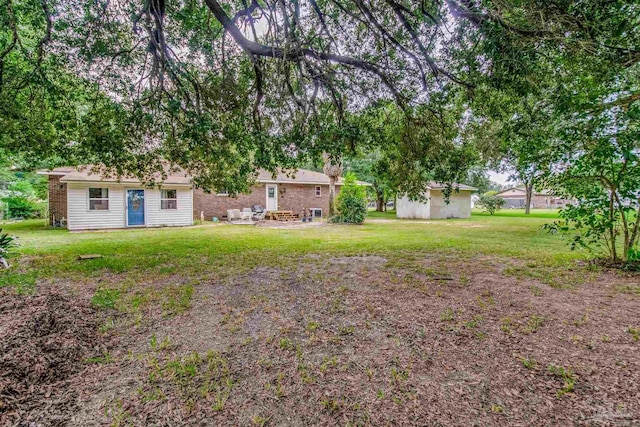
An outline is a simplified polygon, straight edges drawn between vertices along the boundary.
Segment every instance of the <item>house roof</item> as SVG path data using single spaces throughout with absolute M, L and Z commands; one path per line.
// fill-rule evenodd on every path
M 453 190 L 457 189 L 463 191 L 477 191 L 477 188 L 468 185 L 455 183 L 451 183 Z M 447 184 L 441 184 L 433 181 L 428 184 L 428 188 L 430 189 L 437 190 L 445 189 L 447 186 Z
M 71 167 L 61 167 L 50 170 L 46 170 L 38 171 L 39 174 L 46 175 L 54 175 L 61 176 L 60 182 L 102 182 L 127 183 L 137 184 L 142 182 L 136 177 L 131 175 L 127 176 L 110 176 L 101 174 L 96 170 L 94 165 L 85 165 L 77 168 Z M 154 179 L 161 182 L 165 185 L 190 185 L 193 179 L 184 172 L 171 172 L 167 171 L 167 175 L 164 180 L 159 173 L 154 176 Z
M 526 193 L 526 189 L 522 186 L 517 186 L 519 187 L 514 187 L 506 189 L 498 193 L 496 193 L 496 196 L 506 196 L 510 195 L 505 193 L 513 192 L 512 193 L 512 195 L 514 191 L 519 192 L 523 197 Z M 534 190 L 534 195 L 547 196 L 552 196 L 553 194 L 551 191 L 544 189 L 543 190 L 537 191 Z
M 286 183 L 309 184 L 318 184 L 329 185 L 330 181 L 329 176 L 323 173 L 313 171 L 304 169 L 296 169 L 298 170 L 288 172 L 278 171 L 275 178 L 270 171 L 260 170 L 258 172 L 257 182 L 266 183 Z M 344 177 L 339 177 L 335 185 L 344 185 Z M 361 181 L 356 181 L 360 185 L 370 186 L 371 184 Z
M 77 168 L 71 167 L 61 167 L 50 170 L 44 170 L 38 171 L 39 174 L 46 175 L 53 175 L 62 176 L 60 182 L 107 182 L 130 183 L 140 183 L 139 179 L 133 176 L 116 177 L 114 176 L 104 176 L 98 173 L 98 171 L 93 172 L 94 167 L 91 164 Z M 274 178 L 271 172 L 259 169 L 256 181 L 260 183 L 278 183 L 315 184 L 329 185 L 330 180 L 328 176 L 322 173 L 303 169 L 298 169 L 294 171 L 278 171 Z M 167 175 L 166 179 L 162 180 L 160 175 L 156 176 L 157 181 L 161 181 L 165 185 L 190 185 L 192 182 L 192 177 L 183 172 L 172 172 Z M 341 177 L 337 180 L 336 185 L 343 185 L 344 179 Z M 371 184 L 357 180 L 357 184 L 369 186 Z
M 526 193 L 525 192 L 524 188 L 518 187 L 513 187 L 504 190 L 495 194 L 497 196 L 506 195 L 510 195 L 506 193 L 510 193 L 519 195 L 523 195 Z
M 72 167 L 56 167 L 58 168 L 43 170 L 38 170 L 37 173 L 41 175 L 54 175 L 63 176 L 67 174 L 71 173 L 77 170 L 76 168 Z

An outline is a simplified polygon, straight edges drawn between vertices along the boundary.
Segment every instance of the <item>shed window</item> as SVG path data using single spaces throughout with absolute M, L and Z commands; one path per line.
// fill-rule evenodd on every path
M 177 190 L 173 189 L 168 189 L 164 190 L 161 190 L 161 209 L 173 209 L 173 210 L 177 209 Z
M 321 196 L 321 186 L 316 186 L 315 189 L 315 195 L 317 196 Z
M 313 217 L 316 218 L 322 218 L 322 209 L 318 208 L 311 208 L 310 210 Z
M 109 210 L 109 188 L 89 188 L 89 210 Z

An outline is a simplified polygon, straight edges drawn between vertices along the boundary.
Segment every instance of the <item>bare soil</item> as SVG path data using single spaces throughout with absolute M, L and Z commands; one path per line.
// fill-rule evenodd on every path
M 87 362 L 90 358 L 102 355 L 107 352 L 105 341 L 97 332 L 96 312 L 85 303 L 60 293 L 46 290 L 34 296 L 17 295 L 6 289 L 0 289 L 0 425 L 59 426 L 66 425 L 70 415 L 77 409 L 77 392 L 73 383 L 83 375 L 90 374 L 91 366 Z
M 0 305 L 2 363 L 0 420 L 9 425 L 17 419 L 34 419 L 41 413 L 51 414 L 42 425 L 152 425 L 156 426 L 209 425 L 424 425 L 441 426 L 640 425 L 640 278 L 612 271 L 588 275 L 589 279 L 579 286 L 551 287 L 533 279 L 521 279 L 503 272 L 518 262 L 487 257 L 464 260 L 451 256 L 395 254 L 392 260 L 381 256 L 335 257 L 307 256 L 281 267 L 258 267 L 248 273 L 204 280 L 196 289 L 190 309 L 181 315 L 165 317 L 149 312 L 136 322 L 124 322 L 116 332 L 121 338 L 112 350 L 113 361 L 88 368 L 81 360 L 101 352 L 103 337 L 96 334 L 96 315 L 91 309 L 63 295 L 42 295 L 11 300 Z M 42 372 L 40 357 L 57 361 Z M 41 408 L 39 400 L 61 402 Z M 57 343 L 51 351 L 45 343 Z M 584 273 L 578 265 L 575 274 Z

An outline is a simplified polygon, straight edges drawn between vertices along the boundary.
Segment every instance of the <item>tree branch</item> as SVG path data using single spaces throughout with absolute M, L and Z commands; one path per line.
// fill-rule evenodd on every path
M 391 91 L 401 109 L 406 106 L 406 100 L 393 84 L 388 76 L 375 64 L 362 60 L 346 56 L 324 52 L 319 52 L 309 48 L 295 48 L 288 50 L 279 47 L 266 45 L 247 39 L 229 17 L 222 7 L 218 0 L 205 0 L 206 4 L 225 29 L 242 49 L 249 54 L 265 57 L 277 58 L 292 61 L 305 57 L 311 58 L 324 62 L 330 62 L 353 67 L 377 75 L 384 84 Z

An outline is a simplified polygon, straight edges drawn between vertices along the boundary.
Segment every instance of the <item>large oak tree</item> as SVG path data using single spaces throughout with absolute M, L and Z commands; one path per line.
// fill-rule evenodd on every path
M 4 0 L 0 5 L 0 148 L 26 154 L 28 158 L 55 158 L 65 162 L 96 162 L 120 172 L 133 171 L 144 176 L 162 168 L 164 159 L 195 174 L 199 185 L 241 191 L 256 168 L 293 167 L 310 158 L 319 160 L 324 152 L 336 158 L 357 144 L 357 136 L 345 118 L 380 100 L 395 102 L 404 113 L 402 129 L 395 142 L 407 180 L 436 179 L 442 181 L 465 175 L 466 157 L 457 150 L 465 122 L 478 99 L 485 100 L 498 90 L 514 97 L 538 92 L 540 82 L 572 80 L 567 64 L 586 63 L 581 69 L 600 80 L 615 79 L 616 73 L 639 62 L 638 6 L 622 1 L 455 0 L 259 0 L 147 1 Z M 419 170 L 422 160 L 435 152 L 441 166 L 437 171 Z M 629 100 L 638 99 L 638 93 L 630 93 Z

